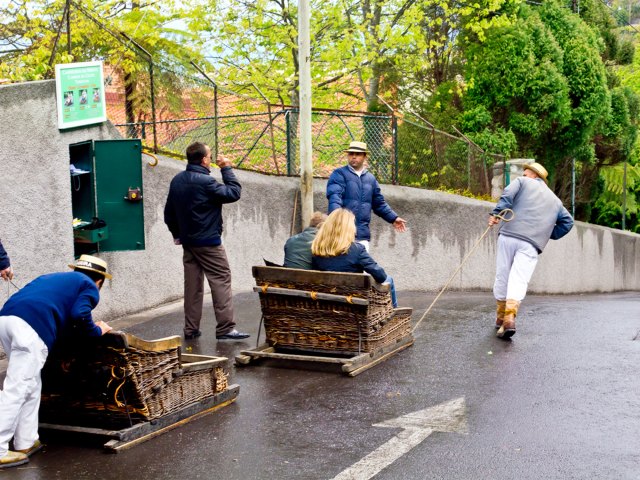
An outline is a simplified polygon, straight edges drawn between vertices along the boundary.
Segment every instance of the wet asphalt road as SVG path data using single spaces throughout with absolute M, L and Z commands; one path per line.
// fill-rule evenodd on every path
M 240 396 L 234 404 L 118 454 L 108 454 L 88 443 L 43 435 L 49 446 L 26 466 L 0 472 L 0 479 L 250 479 L 331 479 L 403 431 L 398 428 L 378 428 L 374 424 L 455 399 L 464 399 L 467 433 L 435 432 L 377 475 L 376 480 L 419 479 L 640 479 L 640 375 L 640 299 L 638 293 L 568 296 L 530 296 L 524 301 L 518 320 L 518 332 L 510 342 L 494 338 L 493 299 L 489 293 L 450 293 L 443 295 L 416 332 L 414 346 L 354 378 L 328 373 L 253 366 L 237 368 L 230 365 L 231 383 L 240 384 Z M 259 317 L 257 294 L 237 295 L 236 308 L 240 328 L 253 334 L 250 342 L 216 343 L 210 306 L 206 310 L 202 338 L 186 343 L 196 353 L 234 357 L 239 350 L 254 347 Z M 144 323 L 117 322 L 123 329 L 148 340 L 181 333 L 181 309 L 179 305 Z M 399 292 L 400 305 L 413 305 L 415 323 L 434 298 L 433 294 Z

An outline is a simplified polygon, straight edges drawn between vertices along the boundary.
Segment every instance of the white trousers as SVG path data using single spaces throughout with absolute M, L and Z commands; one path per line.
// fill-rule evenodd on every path
M 362 244 L 365 248 L 366 251 L 369 252 L 370 246 L 370 242 L 367 240 L 359 240 L 356 242 Z
M 498 240 L 498 247 L 496 265 L 496 274 L 493 292 L 496 300 L 505 300 L 510 299 L 519 301 L 523 300 L 526 294 L 529 282 L 535 269 L 538 259 L 538 253 L 536 248 L 528 242 L 515 238 L 503 235 L 499 235 Z
M 9 363 L 3 388 L 0 392 L 0 458 L 6 454 L 10 439 L 14 438 L 14 449 L 19 450 L 30 448 L 38 438 L 38 414 L 42 386 L 41 377 L 41 372 L 48 354 L 48 350 L 46 345 L 32 327 L 19 317 L 13 316 L 0 316 L 0 342 L 8 358 Z

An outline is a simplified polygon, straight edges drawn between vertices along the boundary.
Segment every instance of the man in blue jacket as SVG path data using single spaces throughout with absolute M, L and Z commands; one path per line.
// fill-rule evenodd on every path
M 28 458 L 42 448 L 38 435 L 38 413 L 42 386 L 40 372 L 53 345 L 61 337 L 75 333 L 86 336 L 100 336 L 112 329 L 106 323 L 92 320 L 92 311 L 99 303 L 99 292 L 106 278 L 111 278 L 105 261 L 89 255 L 82 255 L 74 265 L 69 265 L 75 272 L 49 274 L 40 276 L 10 297 L 0 311 L 0 341 L 9 361 L 3 388 L 0 392 L 0 469 L 28 463 Z M 8 451 L 8 444 L 12 437 L 15 451 Z
M 494 287 L 494 296 L 497 302 L 496 319 L 497 337 L 505 339 L 509 338 L 516 333 L 515 319 L 521 302 L 525 297 L 528 285 L 539 257 L 550 239 L 554 240 L 562 238 L 570 231 L 574 223 L 573 219 L 560 200 L 547 186 L 547 170 L 539 163 L 525 164 L 523 176 L 512 181 L 504 190 L 496 206 L 489 217 L 488 226 L 498 224 L 501 220 L 496 216 L 505 209 L 510 209 L 514 212 L 513 219 L 500 225 Z
M 340 208 L 345 208 L 353 212 L 356 218 L 356 241 L 363 244 L 368 252 L 369 248 L 370 234 L 369 226 L 372 211 L 387 222 L 392 224 L 396 231 L 401 232 L 406 231 L 406 221 L 398 216 L 386 202 L 375 177 L 366 168 L 367 145 L 363 142 L 353 141 L 346 151 L 348 164 L 333 171 L 327 184 L 328 213 Z
M 0 277 L 6 281 L 13 279 L 13 272 L 10 264 L 10 260 L 8 255 L 1 242 L 0 243 Z
M 219 183 L 210 175 L 211 153 L 210 147 L 200 141 L 187 146 L 186 153 L 188 164 L 185 171 L 178 174 L 172 180 L 164 211 L 164 220 L 173 236 L 175 244 L 183 246 L 184 286 L 184 308 L 185 318 L 184 335 L 185 339 L 193 339 L 201 336 L 200 325 L 203 307 L 204 277 L 205 275 L 210 285 L 217 325 L 216 330 L 216 338 L 220 340 L 236 340 L 246 338 L 250 335 L 236 331 L 235 325 L 231 283 L 231 272 L 222 240 L 223 223 L 222 214 L 222 205 L 239 201 L 241 194 L 241 186 L 232 169 L 230 160 L 220 157 L 216 162 L 221 171 L 223 183 Z

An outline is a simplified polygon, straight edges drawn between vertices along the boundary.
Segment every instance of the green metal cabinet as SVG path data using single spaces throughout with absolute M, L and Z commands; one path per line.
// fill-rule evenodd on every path
M 74 230 L 75 255 L 100 251 L 140 250 L 145 248 L 144 230 L 141 147 L 141 140 L 133 140 L 108 140 L 84 142 L 70 145 L 70 162 L 77 169 L 87 172 L 78 174 L 71 173 L 72 201 L 73 216 L 89 222 L 95 216 L 105 222 L 106 226 L 91 230 L 86 227 Z

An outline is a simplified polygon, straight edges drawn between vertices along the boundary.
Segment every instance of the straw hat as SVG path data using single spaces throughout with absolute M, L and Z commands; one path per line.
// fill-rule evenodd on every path
M 86 270 L 96 272 L 103 275 L 106 279 L 110 279 L 113 277 L 107 271 L 107 262 L 97 257 L 89 255 L 81 255 L 79 259 L 72 265 L 67 265 L 74 270 Z
M 548 174 L 547 170 L 540 164 L 536 162 L 532 163 L 528 163 L 523 165 L 523 169 L 528 169 L 534 172 L 535 173 L 542 179 L 547 183 L 548 182 L 547 178 Z
M 360 153 L 364 153 L 366 154 L 368 152 L 366 143 L 357 141 L 352 141 L 349 146 L 349 148 L 345 151 L 348 152 Z

